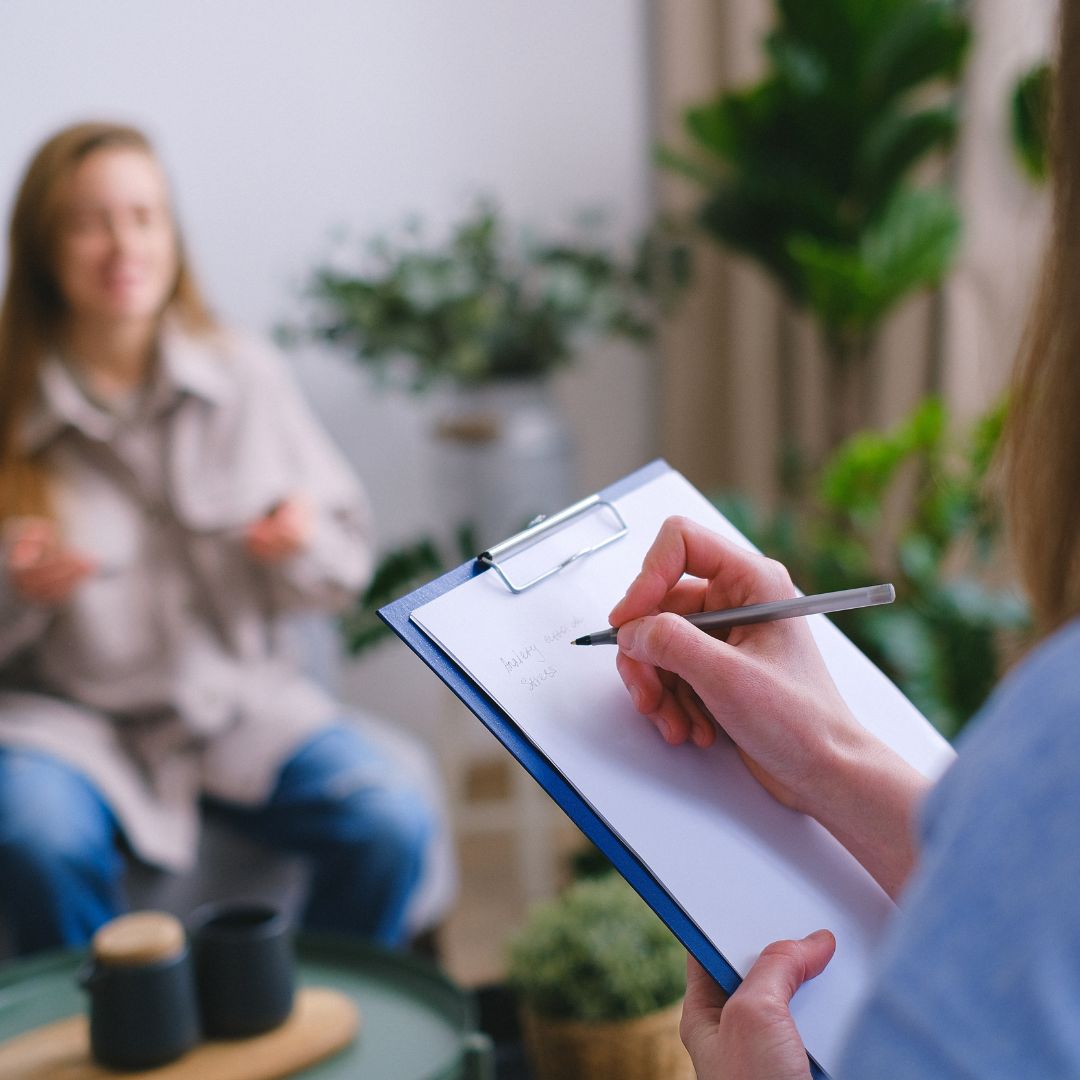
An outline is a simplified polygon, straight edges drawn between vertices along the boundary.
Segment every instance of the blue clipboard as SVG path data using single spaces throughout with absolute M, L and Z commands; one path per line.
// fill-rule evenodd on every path
M 708 938 L 690 920 L 674 898 L 639 859 L 616 836 L 554 766 L 523 734 L 512 719 L 411 620 L 411 612 L 481 573 L 497 572 L 495 566 L 481 557 L 460 566 L 380 609 L 378 615 L 404 642 L 432 670 L 501 743 L 583 833 L 598 848 L 679 940 L 727 993 L 732 993 L 742 980 Z M 599 492 L 593 499 L 612 502 L 668 471 L 670 466 L 659 458 Z M 810 1058 L 813 1080 L 828 1080 L 827 1074 Z

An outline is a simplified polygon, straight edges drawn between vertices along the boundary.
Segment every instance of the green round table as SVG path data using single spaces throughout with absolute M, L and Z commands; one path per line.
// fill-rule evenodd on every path
M 361 1011 L 361 1030 L 355 1042 L 337 1055 L 292 1075 L 310 1080 L 487 1080 L 495 1074 L 490 1040 L 476 1032 L 472 998 L 426 961 L 351 941 L 301 936 L 297 942 L 300 985 L 331 987 L 353 999 Z M 75 973 L 83 958 L 82 952 L 62 952 L 0 966 L 0 1041 L 85 1010 L 86 999 L 75 983 Z

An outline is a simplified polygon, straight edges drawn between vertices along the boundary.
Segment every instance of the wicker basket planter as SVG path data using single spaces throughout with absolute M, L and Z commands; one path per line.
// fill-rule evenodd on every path
M 692 1080 L 693 1072 L 690 1059 L 679 1038 L 679 1024 L 682 1005 L 681 1001 L 658 1011 L 636 1019 L 613 1021 L 554 1020 L 543 1017 L 526 1008 L 522 1009 L 522 1025 L 525 1043 L 536 1080 Z

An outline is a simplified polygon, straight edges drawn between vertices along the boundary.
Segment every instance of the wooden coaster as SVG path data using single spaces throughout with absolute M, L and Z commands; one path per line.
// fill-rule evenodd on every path
M 88 1023 L 84 1016 L 74 1016 L 27 1032 L 0 1045 L 0 1076 L 5 1080 L 279 1080 L 345 1048 L 355 1038 L 360 1026 L 360 1013 L 354 1001 L 339 992 L 327 988 L 307 987 L 298 991 L 293 1012 L 283 1025 L 264 1034 L 241 1040 L 206 1041 L 176 1061 L 150 1070 L 117 1072 L 98 1065 L 90 1059 Z

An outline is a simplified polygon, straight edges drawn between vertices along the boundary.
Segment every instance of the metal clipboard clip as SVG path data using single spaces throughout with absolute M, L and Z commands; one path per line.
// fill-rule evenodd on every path
M 524 530 L 483 552 L 476 559 L 483 566 L 493 568 L 512 593 L 517 594 L 525 591 L 559 572 L 578 560 L 596 552 L 626 535 L 630 529 L 618 509 L 613 503 L 595 494 L 555 514 L 538 517 Z M 593 511 L 609 511 L 617 524 L 616 530 L 602 539 L 583 547 L 528 581 L 517 583 L 511 580 L 500 561 L 508 559 L 530 548 L 571 521 Z

